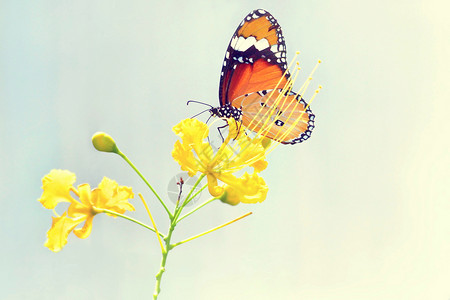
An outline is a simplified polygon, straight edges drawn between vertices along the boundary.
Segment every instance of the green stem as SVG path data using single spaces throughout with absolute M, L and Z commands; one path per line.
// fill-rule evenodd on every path
M 181 213 L 182 209 L 191 201 L 191 195 L 201 181 L 206 175 L 204 174 L 202 174 L 196 182 L 190 191 L 185 200 L 180 206 L 176 207 L 173 217 L 174 222 L 176 223 L 178 218 Z M 195 194 L 192 198 L 193 198 L 201 192 L 204 188 L 203 186 L 202 189 Z
M 196 182 L 190 191 L 186 198 L 185 203 L 187 199 L 188 200 L 189 200 L 191 195 L 194 191 L 203 178 L 207 175 L 203 174 L 197 179 L 197 181 Z
M 182 206 L 183 206 L 183 208 L 188 204 L 199 194 L 205 189 L 207 188 L 207 185 L 204 186 L 197 191 L 197 192 L 184 202 Z
M 213 201 L 219 199 L 217 198 L 212 198 L 208 200 L 203 203 L 196 208 L 191 211 L 178 219 L 176 222 L 177 222 L 177 224 L 183 219 L 190 215 L 204 206 L 212 202 Z
M 165 244 L 165 248 L 162 252 L 162 257 L 159 271 L 156 275 L 156 280 L 155 287 L 153 295 L 153 299 L 156 300 L 160 292 L 161 288 L 160 288 L 162 277 L 165 271 L 165 267 L 169 251 L 174 247 L 170 243 L 173 232 L 177 223 L 177 220 L 181 213 L 184 207 L 190 199 L 191 195 L 201 181 L 205 175 L 202 175 L 197 181 L 192 188 L 187 196 L 185 201 L 180 206 L 176 206 L 173 214 L 168 214 L 171 220 L 171 224 L 166 238 L 164 238 Z M 196 193 L 193 197 L 195 197 L 201 190 Z
M 153 295 L 153 299 L 156 300 L 161 290 L 160 288 L 162 276 L 165 271 L 165 267 L 169 251 L 173 248 L 170 244 L 171 237 L 176 225 L 173 221 L 170 227 L 168 234 L 166 238 L 164 239 L 165 243 L 165 248 L 163 252 L 162 253 L 162 258 L 159 271 L 156 275 L 156 282 L 154 291 Z
M 120 217 L 133 222 L 152 231 L 156 233 L 155 229 L 135 219 L 119 213 L 115 212 L 111 210 L 105 209 L 101 209 L 101 213 L 102 212 Z M 164 240 L 165 236 L 165 235 L 159 232 L 159 234 Z
M 127 157 L 119 150 L 118 150 L 117 154 L 123 158 L 135 171 L 141 178 L 151 190 L 154 194 L 165 209 L 168 214 L 170 216 L 171 220 L 173 216 L 163 201 L 157 193 L 146 179 L 142 174 Z

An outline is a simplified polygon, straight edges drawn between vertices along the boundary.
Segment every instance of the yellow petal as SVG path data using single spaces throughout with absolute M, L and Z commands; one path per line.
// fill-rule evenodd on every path
M 211 195 L 215 197 L 221 197 L 223 201 L 232 204 L 236 204 L 240 202 L 251 203 L 261 202 L 265 199 L 268 189 L 263 179 L 255 175 L 246 175 L 239 179 L 233 174 L 249 166 L 253 167 L 255 173 L 260 172 L 266 168 L 268 163 L 265 160 L 266 151 L 269 144 L 266 139 L 259 137 L 252 138 L 245 134 L 244 130 L 235 120 L 228 120 L 229 129 L 229 133 L 219 149 L 213 149 L 209 144 L 204 142 L 209 131 L 207 125 L 195 119 L 182 120 L 180 123 L 173 127 L 173 131 L 180 137 L 182 141 L 177 141 L 172 152 L 173 159 L 180 164 L 182 170 L 188 171 L 190 176 L 194 176 L 197 172 L 201 172 L 207 176 L 208 182 L 208 189 Z M 226 190 L 221 186 L 217 185 L 219 180 L 225 183 Z
M 51 170 L 50 173 L 43 177 L 42 182 L 43 184 L 42 189 L 44 190 L 42 196 L 38 200 L 45 208 L 50 209 L 54 209 L 58 203 L 63 202 L 70 202 L 74 199 L 70 195 L 70 188 L 72 188 L 76 178 L 75 174 L 69 171 L 65 170 Z
M 57 252 L 61 250 L 65 246 L 67 242 L 67 238 L 70 232 L 80 223 L 84 221 L 84 219 L 79 219 L 75 220 L 67 217 L 65 212 L 61 217 L 52 217 L 52 226 L 47 233 L 48 238 L 44 245 L 52 251 Z
M 94 206 L 97 208 L 102 208 L 111 210 L 120 213 L 124 213 L 126 210 L 131 211 L 135 210 L 132 204 L 127 201 L 135 196 L 134 195 L 130 187 L 123 186 L 119 186 L 116 181 L 110 179 L 106 177 L 104 177 L 98 188 L 93 191 L 94 197 Z
M 95 204 L 98 207 L 103 207 L 101 206 L 101 202 L 106 203 L 108 200 L 113 198 L 119 186 L 117 182 L 106 177 L 104 177 L 99 185 L 97 189 L 101 191 L 102 197 L 103 198 L 98 199 L 97 197 Z
M 173 132 L 179 136 L 183 140 L 183 144 L 188 145 L 197 144 L 202 143 L 203 139 L 204 139 L 208 136 L 209 132 L 208 126 L 204 123 L 196 119 L 185 119 L 173 127 Z
M 255 172 L 260 172 L 267 168 L 268 162 L 266 161 L 261 159 L 250 165 L 252 167 L 253 167 Z
M 222 187 L 218 186 L 218 182 L 216 177 L 211 174 L 207 174 L 208 188 L 208 190 L 213 197 L 218 197 L 222 195 L 224 190 L 223 189 Z
M 85 183 L 78 186 L 79 200 L 80 198 L 81 203 L 88 207 L 92 206 L 93 204 L 91 189 L 89 184 Z
M 86 219 L 84 224 L 82 228 L 74 229 L 73 231 L 76 236 L 82 239 L 83 239 L 87 238 L 90 234 L 92 230 L 92 226 L 93 216 L 88 216 Z
M 93 196 L 89 184 L 82 184 L 78 186 L 79 201 L 73 201 L 69 207 L 67 211 L 68 211 L 68 216 L 72 218 L 77 218 L 81 217 L 86 218 L 89 216 L 94 215 L 94 211 L 92 207 L 93 205 Z
M 225 191 L 221 198 L 222 202 L 224 202 L 232 205 L 236 205 L 241 202 L 244 203 L 256 203 L 264 201 L 268 192 L 268 188 L 262 177 L 258 176 L 256 173 L 252 174 L 245 173 L 241 178 L 237 179 L 235 183 L 231 184 L 225 186 Z
M 191 149 L 185 149 L 185 147 L 179 142 L 181 141 L 176 141 L 174 148 L 172 152 L 172 157 L 173 157 L 175 161 L 179 163 L 181 167 L 181 169 L 188 172 L 190 177 L 194 176 L 200 168 L 198 163 L 196 160 L 192 151 L 192 147 Z
M 239 139 L 240 150 L 236 152 L 235 158 L 231 160 L 230 166 L 241 169 L 247 166 L 253 166 L 257 172 L 262 171 L 265 167 L 267 163 L 261 162 L 259 161 L 264 161 L 265 155 L 265 149 L 261 143 L 262 139 L 258 138 L 251 139 L 245 136 L 244 136 Z

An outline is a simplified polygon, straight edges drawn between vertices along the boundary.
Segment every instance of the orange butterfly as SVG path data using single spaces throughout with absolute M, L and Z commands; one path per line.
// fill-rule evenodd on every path
M 268 12 L 262 9 L 258 9 L 248 14 L 238 27 L 232 37 L 226 52 L 220 79 L 219 92 L 220 107 L 210 109 L 211 115 L 227 118 L 233 118 L 241 123 L 247 128 L 284 144 L 294 144 L 302 142 L 310 137 L 314 124 L 314 116 L 309 107 L 300 95 L 291 91 L 290 76 L 286 61 L 286 47 L 281 28 L 276 19 Z

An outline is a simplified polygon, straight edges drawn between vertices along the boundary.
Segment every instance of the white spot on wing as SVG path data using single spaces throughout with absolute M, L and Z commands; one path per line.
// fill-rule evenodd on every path
M 273 44 L 270 48 L 271 51 L 274 52 L 278 52 L 278 47 L 276 43 L 274 46 Z
M 260 40 L 255 43 L 254 45 L 257 50 L 260 51 L 269 47 L 270 45 L 268 41 L 264 38 Z
M 237 36 L 233 36 L 232 41 L 231 39 L 230 46 L 234 49 L 236 49 L 236 45 L 238 41 L 238 37 Z
M 235 50 L 243 52 L 245 51 L 256 43 L 256 38 L 252 36 L 248 37 L 247 39 L 241 36 L 238 40 L 235 47 Z

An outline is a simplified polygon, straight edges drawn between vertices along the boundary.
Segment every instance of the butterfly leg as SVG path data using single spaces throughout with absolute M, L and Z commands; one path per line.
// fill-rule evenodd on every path
M 237 131 L 236 135 L 234 139 L 236 140 L 239 134 L 241 129 L 242 123 L 243 122 L 239 121 L 239 126 L 238 124 L 238 120 L 235 119 L 236 127 L 237 127 Z
M 222 143 L 224 143 L 224 138 L 221 132 L 221 129 L 223 129 L 227 127 L 229 125 L 227 124 L 219 127 L 217 127 L 217 129 L 218 131 L 222 140 Z

